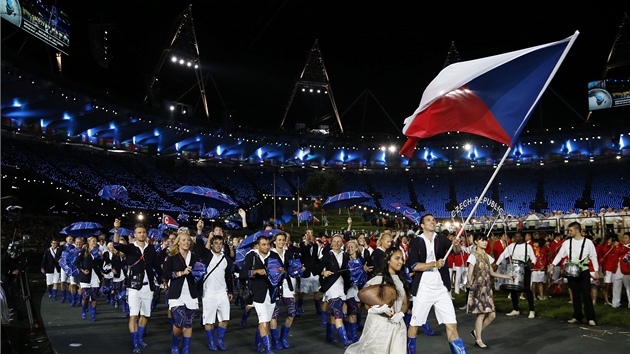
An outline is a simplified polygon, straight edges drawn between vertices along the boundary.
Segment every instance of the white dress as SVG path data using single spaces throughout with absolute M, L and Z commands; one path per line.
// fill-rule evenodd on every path
M 397 323 L 391 322 L 389 316 L 368 313 L 360 339 L 358 342 L 351 345 L 346 349 L 345 354 L 406 354 L 407 350 L 407 329 L 403 320 Z M 404 294 L 404 288 L 402 283 L 398 277 L 394 275 L 393 279 L 399 295 L 396 300 L 393 307 L 396 313 L 400 312 L 402 307 Z M 378 275 L 369 280 L 365 286 L 382 283 L 382 276 Z

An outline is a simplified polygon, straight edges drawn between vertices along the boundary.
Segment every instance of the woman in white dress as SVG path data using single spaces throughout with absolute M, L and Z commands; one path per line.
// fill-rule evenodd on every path
M 402 269 L 404 263 L 402 250 L 397 247 L 391 247 L 386 250 L 383 264 L 380 272 L 366 283 L 366 287 L 373 285 L 387 284 L 395 286 L 397 294 L 396 299 L 391 306 L 387 305 L 375 306 L 369 309 L 361 337 L 358 342 L 351 345 L 346 349 L 345 354 L 384 354 L 403 354 L 407 353 L 406 344 L 406 327 L 403 320 L 407 307 L 407 301 L 408 285 Z

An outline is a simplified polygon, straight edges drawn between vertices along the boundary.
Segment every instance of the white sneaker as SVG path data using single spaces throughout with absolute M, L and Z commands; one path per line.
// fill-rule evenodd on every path
M 596 326 L 596 322 L 593 320 L 589 320 L 588 323 L 590 326 Z
M 573 318 L 567 321 L 567 322 L 571 324 L 574 324 L 579 322 L 577 319 Z
M 530 311 L 529 314 L 528 318 L 531 319 L 535 318 L 535 311 Z
M 520 315 L 520 311 L 512 310 L 514 311 L 510 311 L 512 312 L 506 314 L 506 316 L 516 316 Z

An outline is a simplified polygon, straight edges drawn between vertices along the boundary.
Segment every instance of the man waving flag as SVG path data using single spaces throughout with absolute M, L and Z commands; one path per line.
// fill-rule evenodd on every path
M 574 35 L 563 40 L 503 54 L 452 64 L 443 69 L 429 85 L 424 92 L 419 106 L 412 116 L 405 119 L 403 133 L 409 138 L 399 153 L 410 158 L 420 138 L 427 138 L 447 131 L 461 131 L 483 136 L 511 146 L 515 143 L 537 103 L 558 69 L 579 33 L 577 30 Z

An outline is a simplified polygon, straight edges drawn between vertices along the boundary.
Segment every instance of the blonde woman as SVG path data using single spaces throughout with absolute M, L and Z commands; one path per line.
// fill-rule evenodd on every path
M 100 286 L 100 280 L 98 274 L 102 261 L 96 237 L 88 237 L 87 244 L 83 246 L 81 252 L 77 257 L 74 263 L 79 270 L 77 278 L 79 285 L 82 290 L 82 296 L 81 300 L 82 310 L 82 318 L 87 320 L 88 303 L 90 316 L 92 321 L 96 321 L 96 309 L 98 293 Z
M 192 272 L 193 265 L 200 260 L 198 256 L 191 251 L 193 243 L 187 227 L 180 227 L 178 234 L 164 261 L 163 270 L 163 278 L 169 282 L 169 308 L 173 316 L 174 323 L 172 327 L 172 343 L 171 354 L 179 354 L 179 343 L 183 334 L 182 354 L 188 354 L 190 350 L 192 331 L 192 325 L 195 313 L 198 308 L 198 292 Z

